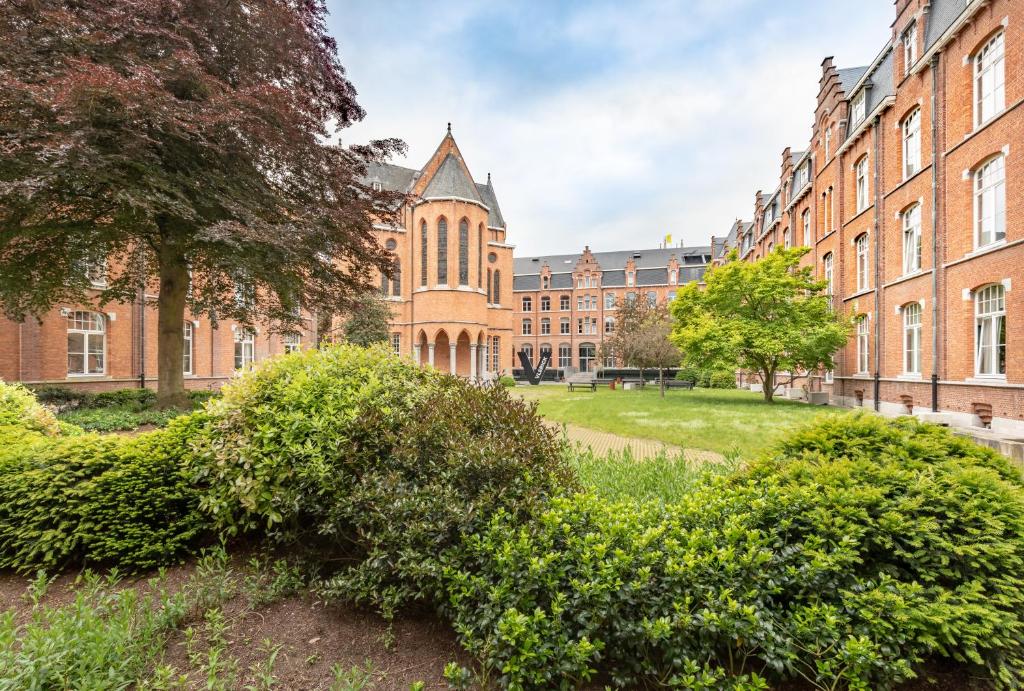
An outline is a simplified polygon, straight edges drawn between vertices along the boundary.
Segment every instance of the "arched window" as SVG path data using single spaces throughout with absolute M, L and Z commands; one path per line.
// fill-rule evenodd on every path
M 188 375 L 193 374 L 193 360 L 194 324 L 190 321 L 183 322 L 183 374 Z
M 1005 287 L 1000 284 L 991 284 L 978 291 L 975 297 L 976 327 L 976 345 L 975 366 L 977 375 L 1001 377 L 1006 374 L 1006 320 Z
M 380 287 L 381 293 L 384 297 L 388 297 L 389 285 L 389 279 L 387 275 L 383 272 L 381 272 L 380 281 Z
M 420 275 L 421 287 L 426 287 L 428 279 L 427 259 L 428 257 L 428 230 L 427 223 L 424 219 L 421 224 L 421 249 L 420 254 L 421 268 Z
M 921 204 L 916 204 L 902 213 L 903 223 L 903 274 L 910 274 L 921 269 L 922 252 L 921 229 Z
M 915 302 L 904 306 L 903 311 L 904 345 L 904 374 L 921 374 L 921 305 Z
M 833 255 L 831 252 L 824 255 L 823 260 L 823 276 L 826 282 L 826 295 L 830 297 L 833 295 Z
M 392 278 L 392 295 L 398 297 L 401 295 L 401 269 L 400 260 L 396 259 L 394 262 L 392 270 L 393 273 Z
M 975 235 L 976 247 L 982 247 L 1005 240 L 1006 234 L 1005 157 L 1001 154 L 990 159 L 978 168 L 974 175 Z
M 492 281 L 492 270 L 488 268 L 487 273 L 487 284 L 486 288 L 487 298 L 487 304 L 493 304 Z
M 500 270 L 495 269 L 493 273 L 493 304 L 501 304 L 500 274 Z
M 532 344 L 526 343 L 521 346 L 521 350 L 525 355 L 528 360 L 532 363 L 533 359 L 533 348 Z
M 920 129 L 921 111 L 918 107 L 902 122 L 903 149 L 903 174 L 905 180 L 921 170 L 921 133 Z
M 542 359 L 546 356 L 550 360 L 552 353 L 552 347 L 549 343 L 544 343 L 539 346 L 539 354 Z
M 1005 94 L 1004 53 L 1005 45 L 1003 32 L 999 32 L 989 40 L 974 58 L 975 114 L 976 127 L 982 125 L 1004 109 L 1005 105 Z
M 868 158 L 865 154 L 855 163 L 855 181 L 856 203 L 856 212 L 860 212 L 867 208 L 869 202 L 868 169 Z
M 68 316 L 67 337 L 68 375 L 99 375 L 105 373 L 106 324 L 106 318 L 100 313 L 84 311 L 74 311 Z
M 784 249 L 790 249 L 792 245 L 791 236 L 791 232 L 789 228 L 785 228 L 783 233 L 784 243 Z
M 858 291 L 867 290 L 870 284 L 869 279 L 870 275 L 868 233 L 863 233 L 855 239 L 856 263 L 856 278 Z
M 461 219 L 459 226 L 459 286 L 469 286 L 469 229 L 467 219 Z
M 437 231 L 437 284 L 446 285 L 448 280 L 447 275 L 448 244 L 447 231 L 447 220 L 443 217 L 438 220 Z

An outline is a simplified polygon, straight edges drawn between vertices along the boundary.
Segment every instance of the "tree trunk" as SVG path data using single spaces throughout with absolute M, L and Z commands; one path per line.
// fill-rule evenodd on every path
M 175 248 L 167 243 L 161 243 L 159 254 L 159 273 L 160 285 L 158 302 L 157 407 L 188 407 L 189 401 L 184 387 L 183 364 L 183 323 L 189 279 L 187 265 L 183 255 Z
M 660 394 L 663 399 L 665 395 L 664 369 L 659 368 L 659 380 Z
M 773 403 L 774 391 L 775 386 L 774 383 L 774 371 L 770 371 L 766 372 L 762 372 L 763 393 L 764 399 L 766 403 Z
M 642 391 L 645 387 L 644 367 L 640 367 L 639 370 L 641 382 L 640 380 L 640 387 Z

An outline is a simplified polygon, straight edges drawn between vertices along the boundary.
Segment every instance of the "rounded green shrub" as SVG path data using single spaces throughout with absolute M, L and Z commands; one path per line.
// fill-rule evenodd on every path
M 1019 474 L 1000 457 L 940 429 L 912 421 L 848 416 L 823 419 L 790 435 L 748 469 L 724 479 L 709 479 L 675 504 L 607 503 L 587 494 L 558 500 L 529 524 L 498 515 L 484 531 L 466 537 L 464 551 L 446 569 L 447 611 L 463 641 L 505 685 L 523 688 L 568 688 L 601 672 L 624 688 L 656 683 L 686 688 L 766 688 L 765 684 L 805 678 L 818 688 L 886 689 L 912 677 L 924 662 L 942 657 L 970 666 L 1003 688 L 1020 688 L 1024 675 L 1024 493 Z
M 313 350 L 267 361 L 223 388 L 223 396 L 208 404 L 209 422 L 196 440 L 190 468 L 192 478 L 203 490 L 202 506 L 228 535 L 260 530 L 282 540 L 326 550 L 334 562 L 343 557 L 353 565 L 327 581 L 324 593 L 373 603 L 387 613 L 410 600 L 430 598 L 436 594 L 440 556 L 499 509 L 521 517 L 572 481 L 557 433 L 541 423 L 532 406 L 512 397 L 502 387 L 481 387 L 419 367 L 390 353 L 387 348 L 345 345 Z
M 714 389 L 736 389 L 736 376 L 734 372 L 726 370 L 719 370 L 711 373 L 708 379 L 706 387 Z
M 61 432 L 56 418 L 52 413 L 38 402 L 32 392 L 19 384 L 11 384 L 0 381 L 0 427 L 9 426 L 19 426 L 48 435 L 55 436 Z
M 512 376 L 504 375 L 499 378 L 500 385 L 506 388 L 514 388 L 516 385 L 516 381 Z
M 182 458 L 187 452 L 187 441 L 203 423 L 201 413 L 173 420 L 167 429 L 133 437 L 104 436 L 92 434 L 55 438 L 13 427 L 0 428 L 0 567 L 25 571 L 39 567 L 52 569 L 74 564 L 97 562 L 134 570 L 148 569 L 171 561 L 182 554 L 204 531 L 204 519 L 198 510 L 198 496 L 183 473 Z

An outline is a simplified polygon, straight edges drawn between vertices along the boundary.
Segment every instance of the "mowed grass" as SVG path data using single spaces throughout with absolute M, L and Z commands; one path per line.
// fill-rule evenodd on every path
M 667 390 L 664 400 L 653 384 L 642 390 L 623 391 L 600 388 L 595 392 L 568 392 L 565 386 L 544 385 L 535 387 L 518 387 L 515 391 L 526 399 L 538 401 L 539 414 L 551 421 L 582 426 L 627 437 L 653 439 L 684 448 L 703 449 L 747 459 L 752 458 L 790 429 L 825 413 L 842 414 L 843 410 L 783 400 L 770 404 L 764 402 L 761 394 L 740 390 Z

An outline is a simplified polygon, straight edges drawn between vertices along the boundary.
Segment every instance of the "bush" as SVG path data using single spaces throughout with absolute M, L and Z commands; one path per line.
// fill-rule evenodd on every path
M 447 609 L 462 640 L 505 685 L 532 688 L 569 687 L 604 671 L 617 687 L 656 683 L 693 688 L 766 688 L 765 683 L 804 677 L 819 688 L 890 689 L 930 658 L 948 658 L 984 669 L 1000 687 L 1018 688 L 1024 678 L 1024 621 L 1019 605 L 1024 597 L 1024 493 L 1019 476 L 1000 457 L 937 428 L 910 421 L 853 416 L 822 420 L 788 437 L 754 466 L 727 479 L 710 479 L 673 505 L 635 502 L 612 504 L 589 495 L 557 500 L 530 525 L 499 515 L 479 534 L 467 536 L 462 561 L 446 568 Z
M 389 614 L 402 603 L 435 595 L 438 557 L 499 508 L 520 516 L 571 480 L 556 433 L 543 425 L 530 405 L 512 397 L 501 387 L 482 388 L 417 367 L 379 347 L 340 346 L 269 360 L 223 388 L 223 396 L 209 405 L 210 422 L 196 443 L 191 475 L 203 488 L 202 506 L 228 535 L 259 530 L 286 541 L 319 546 L 333 555 L 350 557 L 356 567 L 327 582 L 325 593 L 372 602 Z
M 727 369 L 704 369 L 688 366 L 676 372 L 675 380 L 693 382 L 695 386 L 703 388 L 724 389 L 732 389 L 736 388 L 734 371 Z
M 737 388 L 736 383 L 736 376 L 734 372 L 726 370 L 712 372 L 705 387 L 715 389 L 733 389 Z
M 130 438 L 88 434 L 64 438 L 50 438 L 14 428 L 0 428 L 0 567 L 25 571 L 35 567 L 53 569 L 73 563 L 100 562 L 138 571 L 167 563 L 184 552 L 202 533 L 205 524 L 198 510 L 198 496 L 188 483 L 180 465 L 187 443 L 204 421 L 199 413 L 174 420 L 167 429 Z
M 61 421 L 69 423 L 79 427 L 84 430 L 100 432 L 109 432 L 134 430 L 144 425 L 152 425 L 158 427 L 163 427 L 172 419 L 184 413 L 184 411 L 172 408 L 163 410 L 145 409 L 139 410 L 133 407 L 117 406 L 118 407 L 82 408 L 60 414 Z
M 10 384 L 0 381 L 0 428 L 8 426 L 18 426 L 30 430 L 53 436 L 60 433 L 59 425 L 54 415 L 37 401 L 32 392 L 19 384 Z
M 516 386 L 516 382 L 513 376 L 504 375 L 499 378 L 499 384 L 506 388 L 513 388 Z
M 136 388 L 132 388 L 101 392 L 93 394 L 83 407 L 97 408 L 114 407 L 134 407 L 138 409 L 150 408 L 156 401 L 156 392 L 150 389 Z
M 44 386 L 32 387 L 32 391 L 40 403 L 60 409 L 71 407 L 76 407 L 91 399 L 92 394 L 88 392 L 82 391 L 60 386 L 48 385 Z

